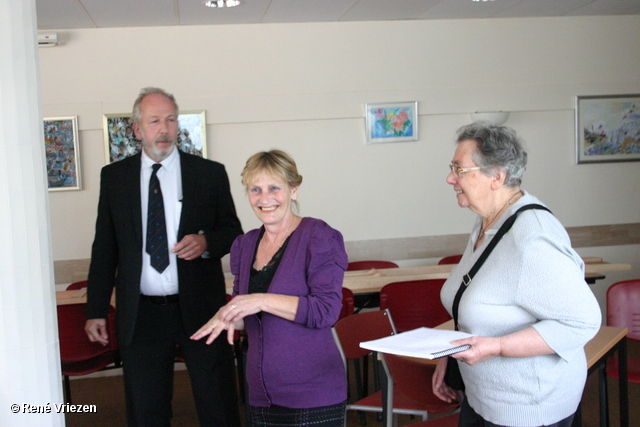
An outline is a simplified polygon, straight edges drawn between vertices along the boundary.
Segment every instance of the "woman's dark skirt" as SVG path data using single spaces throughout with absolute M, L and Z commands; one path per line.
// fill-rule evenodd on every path
M 276 427 L 293 426 L 334 427 L 344 427 L 345 419 L 346 401 L 338 404 L 327 406 L 311 408 L 287 408 L 278 406 L 264 407 L 259 407 L 251 406 L 249 413 L 250 421 L 252 426 Z

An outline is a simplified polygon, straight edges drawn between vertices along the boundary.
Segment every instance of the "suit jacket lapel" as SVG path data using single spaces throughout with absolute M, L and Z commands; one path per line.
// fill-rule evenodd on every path
M 185 218 L 189 218 L 184 212 L 191 209 L 192 204 L 196 199 L 197 196 L 196 191 L 196 173 L 193 172 L 191 163 L 189 157 L 180 150 L 178 150 L 180 157 L 181 178 L 182 184 L 182 201 L 180 221 L 178 231 L 178 241 L 180 241 L 184 235 Z
M 142 216 L 141 203 L 141 170 L 141 154 L 139 153 L 134 156 L 134 160 L 130 162 L 123 178 L 123 185 L 127 186 L 126 190 L 124 193 L 130 210 L 137 242 L 142 246 L 143 238 Z

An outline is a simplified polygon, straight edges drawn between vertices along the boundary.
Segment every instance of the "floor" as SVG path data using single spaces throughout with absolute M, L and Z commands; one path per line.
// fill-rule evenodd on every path
M 71 413 L 66 415 L 66 427 L 109 427 L 126 425 L 122 379 L 121 375 L 98 378 L 79 378 L 71 381 L 73 404 L 91 404 L 96 405 L 97 412 L 90 414 Z M 186 371 L 176 371 L 175 380 L 173 406 L 173 427 L 190 427 L 198 425 L 193 402 L 191 398 L 189 379 Z M 588 379 L 585 389 L 582 406 L 583 422 L 584 427 L 599 427 L 598 385 L 597 376 L 594 372 Z M 637 408 L 640 401 L 640 384 L 629 384 L 630 420 L 630 427 L 640 427 L 640 412 Z M 609 378 L 608 382 L 610 413 L 610 427 L 619 427 L 618 402 L 618 381 Z M 347 427 L 359 427 L 359 418 L 355 412 L 348 412 Z M 381 422 L 377 421 L 375 414 L 367 414 L 367 426 L 376 427 L 382 426 Z M 398 421 L 400 426 L 410 425 L 419 421 L 406 416 L 401 416 Z M 630 345 L 629 356 L 640 357 L 640 346 Z M 243 408 L 240 415 L 244 416 Z

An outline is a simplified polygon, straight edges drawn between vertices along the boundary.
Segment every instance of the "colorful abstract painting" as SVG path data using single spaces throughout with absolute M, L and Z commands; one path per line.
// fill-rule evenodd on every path
M 640 160 L 640 95 L 620 95 L 618 96 L 603 96 L 577 97 L 576 116 L 577 129 L 576 133 L 577 147 L 577 163 L 584 163 Z
M 103 117 L 105 148 L 105 156 L 108 164 L 118 161 L 138 153 L 141 148 L 141 142 L 135 136 L 131 114 L 108 114 Z M 204 111 L 187 111 L 180 113 L 178 117 L 179 127 L 176 145 L 181 151 L 201 157 L 206 158 L 206 124 Z
M 71 117 L 66 117 L 44 118 L 43 122 L 44 128 L 44 138 L 46 161 L 48 187 L 49 191 L 71 190 L 81 190 L 80 180 L 77 119 L 76 115 Z

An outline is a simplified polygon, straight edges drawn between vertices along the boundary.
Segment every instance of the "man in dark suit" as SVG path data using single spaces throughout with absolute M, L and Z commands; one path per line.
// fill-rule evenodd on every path
M 134 104 L 133 115 L 135 136 L 142 141 L 142 152 L 104 167 L 101 174 L 101 186 L 95 237 L 88 280 L 87 322 L 85 328 L 90 341 L 108 343 L 106 324 L 107 311 L 115 285 L 117 336 L 122 357 L 128 422 L 129 426 L 170 426 L 174 355 L 177 344 L 182 350 L 190 377 L 199 420 L 202 426 L 240 426 L 232 352 L 224 337 L 218 338 L 212 346 L 188 338 L 211 318 L 226 301 L 224 279 L 220 258 L 227 254 L 234 239 L 242 232 L 230 192 L 228 179 L 224 165 L 180 152 L 176 147 L 178 128 L 178 107 L 173 96 L 158 88 L 144 88 Z

